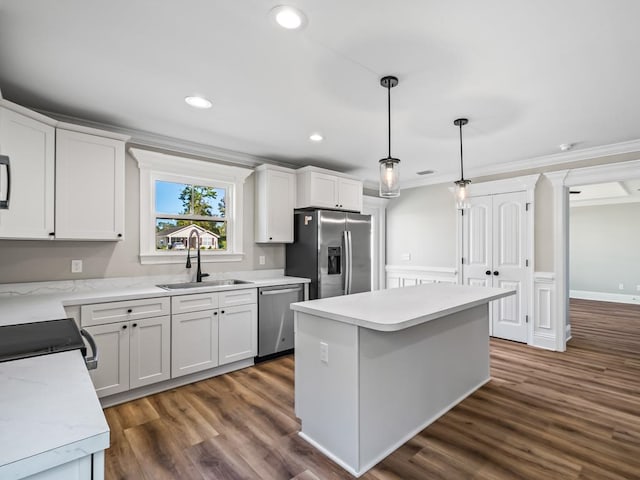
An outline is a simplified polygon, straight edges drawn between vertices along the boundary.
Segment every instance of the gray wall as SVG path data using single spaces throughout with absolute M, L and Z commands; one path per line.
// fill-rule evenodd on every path
M 126 176 L 126 187 L 125 240 L 118 242 L 38 241 L 0 240 L 0 283 L 29 282 L 40 281 L 97 278 L 144 275 L 177 274 L 188 272 L 183 264 L 159 265 L 140 265 L 139 259 L 139 173 L 136 161 L 127 153 L 125 166 Z M 205 263 L 202 270 L 211 273 L 243 270 L 284 268 L 284 246 L 257 244 L 253 243 L 254 231 L 254 174 L 246 180 L 244 188 L 243 248 L 245 255 L 243 262 L 219 263 Z M 83 272 L 79 274 L 71 274 L 70 269 L 71 259 L 83 259 Z M 266 265 L 259 265 L 259 255 L 266 256 Z
M 640 203 L 576 207 L 570 209 L 570 290 L 576 290 L 594 292 L 638 295 L 637 287 L 640 283 Z M 625 286 L 623 290 L 618 289 L 620 282 Z
M 448 189 L 450 184 L 422 187 L 402 190 L 400 197 L 391 201 L 387 208 L 387 264 L 444 267 L 456 268 L 456 211 L 452 193 Z M 411 254 L 411 260 L 402 260 L 402 255 L 407 253 Z

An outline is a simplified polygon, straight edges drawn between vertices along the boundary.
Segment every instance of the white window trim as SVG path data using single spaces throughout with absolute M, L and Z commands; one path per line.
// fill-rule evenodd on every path
M 140 264 L 164 264 L 185 262 L 186 252 L 177 253 L 156 250 L 155 239 L 155 210 L 154 193 L 156 180 L 172 181 L 200 185 L 213 185 L 227 188 L 226 208 L 227 226 L 227 250 L 223 252 L 200 251 L 203 263 L 221 262 L 234 262 L 243 260 L 244 255 L 243 250 L 243 189 L 245 180 L 253 171 L 252 169 L 232 166 L 133 148 L 128 149 L 137 162 L 140 172 Z

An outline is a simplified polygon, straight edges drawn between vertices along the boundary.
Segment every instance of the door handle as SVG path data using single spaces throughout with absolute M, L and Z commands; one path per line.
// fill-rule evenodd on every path
M 496 270 L 497 271 L 493 271 L 493 275 L 498 276 L 499 274 L 500 273 Z
M 491 271 L 489 270 L 488 270 L 484 273 L 487 275 L 491 275 Z

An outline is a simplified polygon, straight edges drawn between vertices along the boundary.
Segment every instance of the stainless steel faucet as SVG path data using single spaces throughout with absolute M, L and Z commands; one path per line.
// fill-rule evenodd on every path
M 200 244 L 201 240 L 200 235 L 197 229 L 193 228 L 189 233 L 187 255 L 186 268 L 191 268 L 191 257 L 190 253 L 191 245 L 191 238 L 195 233 L 196 237 L 196 242 L 197 256 L 196 254 L 197 261 L 196 282 L 202 282 L 202 278 L 210 276 L 208 275 L 210 274 L 201 272 L 201 265 Z

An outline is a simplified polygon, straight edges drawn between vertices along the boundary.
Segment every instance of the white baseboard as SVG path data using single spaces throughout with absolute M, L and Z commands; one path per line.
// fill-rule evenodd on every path
M 570 298 L 582 299 L 609 302 L 633 304 L 640 304 L 640 294 L 636 295 L 599 292 L 574 290 L 570 290 Z

